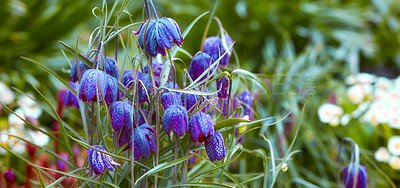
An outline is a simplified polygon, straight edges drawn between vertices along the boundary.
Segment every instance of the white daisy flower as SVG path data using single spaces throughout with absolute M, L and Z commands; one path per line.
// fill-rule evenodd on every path
M 400 136 L 393 136 L 389 139 L 388 144 L 388 150 L 391 154 L 396 155 L 400 155 Z
M 381 147 L 375 152 L 374 156 L 377 161 L 384 162 L 388 162 L 391 156 L 387 149 L 385 147 Z
M 392 156 L 389 162 L 390 166 L 394 169 L 395 169 L 399 170 L 400 168 L 400 157 L 396 156 Z
M 329 103 L 325 103 L 321 105 L 318 110 L 318 115 L 321 122 L 325 123 L 329 123 L 330 125 L 334 126 L 338 125 L 340 121 L 340 117 L 343 113 L 343 109 L 339 106 L 332 104 Z
M 347 94 L 351 102 L 355 104 L 359 104 L 360 103 L 364 100 L 365 94 L 363 87 L 360 85 L 356 85 L 349 87 L 347 90 Z

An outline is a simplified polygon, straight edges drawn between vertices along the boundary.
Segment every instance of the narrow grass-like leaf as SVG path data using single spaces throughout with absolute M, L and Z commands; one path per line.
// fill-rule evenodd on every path
M 188 33 L 189 33 L 192 28 L 197 22 L 199 20 L 204 16 L 210 12 L 208 11 L 202 14 L 192 21 L 189 25 L 184 31 L 182 34 L 182 37 L 185 38 Z M 171 57 L 174 57 L 176 54 L 178 50 L 178 48 L 176 45 L 171 51 Z
M 61 41 L 58 41 L 63 47 L 73 55 L 75 56 L 78 55 L 78 59 L 80 59 L 85 65 L 89 67 L 93 67 L 93 62 L 92 62 L 88 59 L 79 53 L 77 52 L 79 51 L 75 50 L 69 46 L 65 43 Z
M 135 183 L 136 184 L 141 180 L 146 177 L 153 174 L 168 168 L 173 167 L 173 166 L 181 163 L 187 160 L 193 156 L 195 154 L 190 155 L 185 157 L 183 157 L 178 159 L 170 162 L 168 163 L 163 163 L 156 166 L 150 170 L 148 171 L 136 180 Z
M 216 187 L 229 188 L 233 188 L 236 186 L 226 185 L 228 184 L 214 183 L 207 183 L 204 182 L 200 183 L 188 183 L 172 185 L 171 187 Z
M 73 93 L 76 95 L 76 93 L 74 89 L 65 81 L 58 75 L 50 69 L 44 65 L 34 60 L 30 59 L 26 57 L 21 56 L 21 58 L 29 62 L 33 63 L 38 66 L 42 68 L 47 72 L 55 77 L 65 86 Z

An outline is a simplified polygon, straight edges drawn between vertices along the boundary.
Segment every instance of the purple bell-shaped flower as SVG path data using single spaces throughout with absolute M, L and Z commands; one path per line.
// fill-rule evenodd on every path
M 188 114 L 186 108 L 180 105 L 172 105 L 164 112 L 163 119 L 163 128 L 167 135 L 170 135 L 170 131 L 172 127 L 172 129 L 177 135 L 182 136 L 187 132 L 188 128 Z
M 138 93 L 139 103 L 149 102 L 149 97 L 151 96 L 152 92 L 152 88 L 153 88 L 150 76 L 147 74 L 141 74 L 137 83 L 140 83 Z
M 210 56 L 207 54 L 202 52 L 198 52 L 192 59 L 188 70 L 189 74 L 194 82 L 197 78 L 198 78 L 211 66 L 213 62 L 211 56 Z M 201 77 L 200 81 L 204 80 L 208 75 L 212 74 L 213 70 L 215 70 L 215 68 L 211 70 L 210 69 L 208 73 Z
M 104 173 L 105 169 L 106 168 L 111 171 L 113 171 L 115 170 L 114 166 L 121 166 L 120 164 L 116 162 L 108 155 L 98 151 L 91 148 L 89 148 L 88 153 L 88 160 L 91 168 L 96 175 Z M 93 147 L 99 150 L 106 152 L 104 146 L 100 145 L 94 145 Z
M 116 101 L 112 103 L 109 108 L 109 112 L 112 126 L 115 131 L 119 131 L 121 128 L 125 127 L 129 130 L 132 126 L 132 115 L 133 117 L 132 110 L 132 106 L 129 102 L 125 101 Z
M 78 109 L 79 109 L 79 105 L 78 98 L 68 89 L 67 89 L 65 94 L 64 101 L 64 105 L 67 106 L 74 106 Z M 75 90 L 76 90 L 76 85 L 75 83 L 70 81 L 68 84 Z
M 210 115 L 202 112 L 199 112 L 190 117 L 189 124 L 189 130 L 191 137 L 194 142 L 202 142 L 210 137 L 211 133 L 214 132 L 214 128 L 212 120 Z
M 134 129 L 134 151 L 136 160 L 139 160 L 141 155 L 142 157 L 148 158 L 150 154 L 150 150 L 152 153 L 156 152 L 156 147 L 155 142 L 156 144 L 156 138 L 154 129 L 149 125 L 145 123 Z M 132 139 L 130 139 L 130 148 L 132 144 Z
M 248 115 L 251 121 L 253 118 L 253 107 L 254 97 L 250 91 L 248 90 L 244 90 L 237 98 L 237 102 L 243 107 L 244 111 L 243 115 Z
M 190 113 L 192 113 L 195 108 L 195 106 L 197 103 L 199 99 L 199 96 L 194 94 L 182 94 L 181 96 L 182 104 L 185 104 L 186 106 L 187 111 Z M 185 103 L 186 101 L 186 105 Z
M 134 81 L 134 76 L 133 76 L 136 72 L 133 73 L 131 69 L 130 69 L 123 71 L 123 75 L 121 81 L 124 86 L 128 88 L 132 86 L 135 82 Z M 139 78 L 141 74 L 142 73 L 138 71 L 137 79 L 138 78 Z
M 110 104 L 118 99 L 119 92 L 118 81 L 113 77 L 107 74 L 100 70 L 93 69 L 89 69 L 83 74 L 81 82 L 79 88 L 79 98 L 84 102 L 96 102 L 97 98 L 96 93 L 101 101 L 102 96 L 103 96 L 107 105 Z
M 211 135 L 204 143 L 207 155 L 212 162 L 216 160 L 221 160 L 224 156 L 225 158 L 225 151 L 224 140 L 221 133 L 217 131 L 213 132 L 212 131 Z
M 161 94 L 161 103 L 165 110 L 169 108 L 170 106 L 175 104 L 176 105 L 182 105 L 181 99 L 180 98 L 180 94 L 176 92 L 166 92 Z
M 218 79 L 217 80 L 217 86 L 218 94 L 217 92 L 218 98 L 222 99 L 226 99 L 228 97 L 229 93 L 229 85 L 230 81 L 228 77 L 227 76 L 223 76 L 225 77 L 222 77 Z
M 109 58 L 110 57 L 105 57 L 104 60 L 104 71 L 109 75 L 117 79 L 118 81 L 119 76 L 119 72 L 118 65 L 115 59 Z
M 117 130 L 114 134 L 114 137 L 117 138 L 117 135 L 120 135 L 118 142 L 119 147 L 123 147 L 125 144 L 130 142 L 131 134 L 131 129 L 125 128 L 127 127 L 122 127 L 118 132 Z M 129 147 L 125 147 L 124 150 L 130 149 Z
M 61 171 L 66 171 L 68 166 L 67 165 L 67 164 L 62 161 L 63 160 L 57 159 L 56 164 L 57 162 L 57 169 Z M 59 155 L 65 160 L 68 160 L 68 154 L 64 152 Z
M 163 63 L 162 63 L 158 61 L 154 61 L 153 63 L 152 61 L 152 71 L 155 77 L 158 78 L 160 77 L 163 67 L 164 66 Z M 149 69 L 147 64 L 144 68 L 144 73 L 149 73 Z
M 180 47 L 183 42 L 183 38 L 179 27 L 177 23 L 171 18 L 164 17 L 156 20 L 145 21 L 140 28 L 136 34 L 138 34 L 138 38 L 139 44 L 141 48 L 146 50 L 150 56 L 155 57 L 159 52 L 164 56 L 166 55 L 165 48 L 171 49 L 174 42 Z
M 78 76 L 77 63 L 78 65 L 79 73 L 82 77 L 82 75 L 87 69 L 91 69 L 89 67 L 80 60 L 76 58 L 75 58 L 72 63 L 70 74 L 70 81 L 74 82 L 78 81 Z M 87 57 L 87 55 L 85 54 L 81 54 L 82 56 Z M 90 61 L 93 61 L 91 58 Z
M 232 53 L 232 48 L 229 48 L 233 43 L 233 41 L 230 36 L 227 34 L 223 37 L 225 37 L 225 41 L 227 46 L 225 47 L 223 45 L 222 39 L 216 36 L 209 37 L 205 39 L 203 46 L 203 51 L 212 57 L 213 61 L 215 61 L 219 59 L 226 51 L 227 47 L 229 50 L 229 52 L 225 54 L 222 58 L 219 63 L 219 66 L 224 66 L 225 68 L 228 64 Z
M 10 167 L 8 170 L 3 173 L 4 178 L 7 184 L 7 187 L 11 187 L 14 183 L 15 185 L 16 179 L 16 178 L 12 170 L 11 169 Z
M 347 165 L 344 169 L 342 173 L 342 181 L 346 188 L 353 188 L 353 185 L 356 174 L 355 168 L 356 168 L 354 164 L 352 165 L 351 166 L 351 170 L 349 169 L 350 165 Z M 356 188 L 366 188 L 368 183 L 368 175 L 366 167 L 362 166 L 364 165 L 359 165 L 357 179 L 355 182 L 356 182 Z

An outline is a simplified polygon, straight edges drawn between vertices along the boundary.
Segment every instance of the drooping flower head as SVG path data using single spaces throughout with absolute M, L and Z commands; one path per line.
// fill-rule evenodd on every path
M 224 140 L 221 133 L 217 131 L 215 131 L 211 133 L 211 135 L 204 143 L 207 155 L 212 162 L 216 160 L 220 160 L 225 157 L 225 151 Z
M 123 75 L 121 81 L 124 86 L 128 88 L 132 86 L 134 83 L 134 79 L 133 75 L 134 75 L 131 69 L 130 69 L 123 71 Z M 137 79 L 138 78 L 139 78 L 141 74 L 142 73 L 138 71 Z
M 230 81 L 228 77 L 227 76 L 223 76 L 225 77 L 222 77 L 218 79 L 217 80 L 217 86 L 218 94 L 218 98 L 222 99 L 226 99 L 228 97 L 229 93 L 229 85 Z
M 344 169 L 342 173 L 342 181 L 346 188 L 353 188 L 354 179 L 356 184 L 355 188 L 366 188 L 368 183 L 368 175 L 366 167 L 362 166 L 364 165 L 359 165 L 357 179 L 355 180 L 356 172 L 356 168 L 354 164 L 352 165 L 347 165 Z
M 129 102 L 125 101 L 115 101 L 110 105 L 109 110 L 111 121 L 112 126 L 115 131 L 119 131 L 120 129 L 124 127 L 128 130 L 132 127 L 132 123 L 133 121 L 132 117 L 135 116 L 131 113 L 133 113 L 132 106 Z
M 127 127 L 122 127 L 119 131 L 115 131 L 114 136 L 116 139 L 118 135 L 120 136 L 118 140 L 118 143 L 119 147 L 123 147 L 125 144 L 130 142 L 131 134 L 131 129 L 125 128 Z M 131 148 L 127 146 L 123 149 L 126 150 L 130 149 Z
M 3 175 L 8 187 L 10 187 L 16 182 L 16 178 L 12 170 L 11 169 L 10 167 L 8 170 L 3 173 Z
M 164 66 L 162 62 L 157 61 L 153 61 L 155 62 L 152 62 L 152 70 L 151 70 L 153 73 L 155 77 L 155 78 L 159 78 L 161 74 L 163 67 Z M 144 68 L 144 73 L 147 73 L 145 74 L 149 73 L 149 69 L 147 64 Z
M 192 59 L 188 70 L 189 74 L 194 82 L 197 78 L 198 78 L 211 66 L 213 62 L 211 56 L 210 56 L 207 54 L 202 52 L 198 52 Z M 206 78 L 216 69 L 214 67 L 211 71 L 210 69 L 207 75 L 206 73 L 205 75 L 201 77 L 200 81 L 204 80 Z
M 64 101 L 63 101 L 65 106 L 74 106 L 78 109 L 79 109 L 79 105 L 78 98 L 68 89 L 67 89 L 65 94 Z M 76 85 L 75 83 L 70 81 L 68 84 L 75 90 L 76 90 Z
M 110 57 L 105 57 L 104 60 L 104 66 L 103 68 L 106 73 L 111 76 L 117 79 L 118 81 L 119 76 L 119 72 L 118 65 L 115 59 L 109 58 Z
M 135 159 L 139 161 L 141 155 L 142 157 L 148 158 L 150 154 L 150 151 L 154 153 L 156 150 L 155 140 L 156 138 L 154 129 L 149 125 L 145 123 L 134 129 L 134 151 Z M 130 139 L 130 148 L 132 145 L 132 139 Z
M 202 112 L 199 112 L 190 117 L 189 124 L 189 130 L 191 137 L 194 142 L 202 142 L 210 137 L 211 133 L 214 132 L 214 128 L 212 120 L 210 115 Z
M 65 164 L 62 160 L 58 159 L 57 160 L 57 169 L 61 171 L 66 171 L 67 169 L 67 164 Z M 68 160 L 68 154 L 64 152 L 59 155 L 65 160 Z
M 167 135 L 170 135 L 170 132 L 171 128 L 177 135 L 182 136 L 187 132 L 188 128 L 188 113 L 185 107 L 184 107 L 180 105 L 172 105 L 164 112 L 163 119 L 163 128 Z
M 70 81 L 74 82 L 78 81 L 78 68 L 79 70 L 80 77 L 87 69 L 90 69 L 87 65 L 80 60 L 76 58 L 75 58 L 72 63 L 70 74 Z M 87 57 L 87 55 L 85 54 L 81 54 L 82 56 Z M 89 60 L 93 62 L 93 60 L 91 59 Z
M 103 153 L 91 148 L 89 148 L 88 153 L 88 160 L 91 168 L 96 175 L 104 173 L 105 169 L 106 168 L 111 171 L 113 171 L 115 170 L 114 166 L 121 166 L 120 164 L 115 162 L 109 155 Z M 106 152 L 104 146 L 100 145 L 94 145 L 93 147 L 99 150 Z
M 166 92 L 161 94 L 161 103 L 164 108 L 164 109 L 168 109 L 171 106 L 175 104 L 178 105 L 182 105 L 181 98 L 180 99 L 180 94 L 176 92 Z
M 138 93 L 139 103 L 149 102 L 150 99 L 149 98 L 151 95 L 153 86 L 151 80 L 150 76 L 147 74 L 141 74 L 139 78 L 138 84 L 139 82 L 139 88 Z
M 194 108 L 195 110 L 195 105 L 196 105 L 200 97 L 198 96 L 200 95 L 198 95 L 187 93 L 181 95 L 181 100 L 183 105 L 186 105 L 186 108 L 189 113 L 193 112 Z
M 107 105 L 111 104 L 112 102 L 117 100 L 119 91 L 118 84 L 117 80 L 113 77 L 100 70 L 93 69 L 89 69 L 83 74 L 81 82 L 79 89 L 79 98 L 84 102 L 96 102 L 97 98 L 96 93 L 101 101 L 102 96 L 103 96 Z
M 138 40 L 140 45 L 142 49 L 145 49 L 150 56 L 155 57 L 159 52 L 164 56 L 166 55 L 165 48 L 171 49 L 174 43 L 180 46 L 183 42 L 183 38 L 179 27 L 177 23 L 171 18 L 164 17 L 160 19 L 145 21 L 140 28 L 136 34 L 138 34 Z
M 232 52 L 232 48 L 228 48 L 233 44 L 233 40 L 231 38 L 227 33 L 224 37 L 227 46 L 225 48 L 222 39 L 216 36 L 209 37 L 205 39 L 203 46 L 203 51 L 212 57 L 213 61 L 215 61 L 219 59 L 226 51 L 226 49 L 229 49 L 229 52 L 225 54 L 222 58 L 219 63 L 219 66 L 223 66 L 225 67 L 228 65 L 230 57 Z
M 251 121 L 253 118 L 253 107 L 254 97 L 250 91 L 249 90 L 245 90 L 240 94 L 239 95 L 237 99 L 237 102 L 243 107 L 244 111 L 243 115 L 248 115 Z

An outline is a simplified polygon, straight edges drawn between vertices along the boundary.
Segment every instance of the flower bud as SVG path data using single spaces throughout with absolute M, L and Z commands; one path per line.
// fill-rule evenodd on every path
M 202 142 L 208 138 L 209 138 L 212 132 L 214 132 L 214 128 L 212 120 L 210 115 L 202 112 L 198 112 L 190 118 L 189 123 L 189 130 L 191 137 L 194 142 Z
M 12 170 L 11 169 L 10 167 L 8 170 L 3 173 L 4 178 L 7 184 L 7 187 L 11 187 L 16 181 L 16 178 Z
M 253 105 L 254 97 L 250 91 L 248 90 L 246 90 L 239 94 L 237 101 L 243 108 L 244 112 L 243 115 L 248 115 L 250 120 L 254 119 L 253 118 Z
M 79 70 L 79 75 L 82 75 L 87 69 L 91 69 L 89 67 L 85 65 L 82 61 L 76 58 L 73 61 L 71 68 L 70 75 L 70 81 L 74 82 L 78 81 L 78 74 L 77 70 L 78 68 Z M 87 57 L 87 55 L 85 54 L 81 54 L 82 56 Z M 77 68 L 77 62 L 79 67 Z M 91 58 L 90 61 L 93 61 Z
M 226 34 L 224 37 L 225 39 L 226 45 L 227 45 L 225 49 L 222 39 L 216 36 L 209 37 L 205 39 L 203 46 L 203 51 L 212 57 L 213 61 L 217 61 L 226 51 L 228 48 L 229 50 L 222 58 L 219 63 L 219 66 L 223 66 L 225 67 L 228 65 L 231 54 L 233 50 L 230 48 L 233 43 L 233 41 L 230 36 Z
M 198 52 L 192 59 L 188 70 L 189 74 L 191 77 L 194 82 L 197 78 L 198 78 L 211 66 L 213 62 L 211 57 L 207 54 L 202 52 Z M 204 80 L 205 79 L 210 75 L 213 74 L 213 70 L 215 70 L 215 68 L 208 70 L 208 73 L 201 77 L 200 81 Z
M 123 75 L 121 81 L 122 82 L 124 86 L 128 88 L 132 86 L 133 83 L 134 85 L 134 76 L 133 78 L 134 73 L 136 73 L 135 71 L 133 74 L 132 70 L 128 69 L 123 72 Z M 139 78 L 141 74 L 138 70 L 137 74 L 138 72 L 137 78 Z
M 150 76 L 147 74 L 141 74 L 139 78 L 138 84 L 139 83 L 138 93 L 139 103 L 149 102 L 150 99 L 149 99 L 152 93 L 152 88 L 153 88 Z
M 98 151 L 91 148 L 89 148 L 88 153 L 88 160 L 91 168 L 96 175 L 104 173 L 105 169 L 106 168 L 111 171 L 113 171 L 115 170 L 114 166 L 122 166 L 118 163 L 117 163 L 108 155 Z M 105 148 L 101 145 L 94 145 L 93 147 L 99 150 L 106 152 Z
M 226 76 L 222 77 L 217 80 L 217 82 L 218 98 L 222 99 L 226 99 L 228 97 L 229 93 L 229 85 L 230 81 L 228 77 Z
M 58 159 L 57 160 L 57 169 L 61 171 L 67 171 L 67 164 L 65 164 L 62 160 Z M 68 154 L 64 152 L 59 155 L 65 160 L 68 160 Z
M 168 136 L 170 132 L 171 127 L 172 129 L 177 135 L 182 136 L 187 132 L 188 128 L 188 114 L 186 108 L 180 105 L 172 105 L 164 112 L 163 119 L 163 126 L 164 130 Z
M 105 57 L 104 62 L 104 71 L 109 75 L 117 79 L 118 81 L 119 77 L 119 72 L 118 65 L 115 59 L 112 59 L 108 57 Z
M 68 89 L 67 89 L 65 94 L 64 103 L 65 106 L 74 106 L 78 109 L 79 109 L 79 105 L 78 98 Z M 75 83 L 70 81 L 68 84 L 75 90 L 76 90 L 76 85 Z
M 224 156 L 225 158 L 225 151 L 224 140 L 221 133 L 217 131 L 211 133 L 211 135 L 204 143 L 207 155 L 212 162 L 216 160 L 221 160 Z
M 359 165 L 357 179 L 356 181 L 355 178 L 356 174 L 355 169 L 355 164 L 350 165 L 347 165 L 344 169 L 342 173 L 342 181 L 346 188 L 353 188 L 353 184 L 355 180 L 356 186 L 354 187 L 359 188 L 366 188 L 368 183 L 368 175 L 366 167 Z M 349 167 L 351 166 L 351 170 Z

